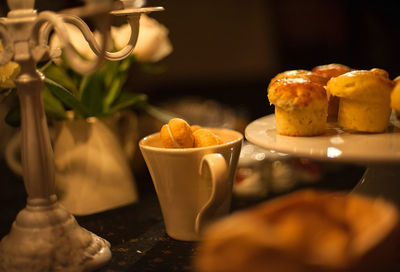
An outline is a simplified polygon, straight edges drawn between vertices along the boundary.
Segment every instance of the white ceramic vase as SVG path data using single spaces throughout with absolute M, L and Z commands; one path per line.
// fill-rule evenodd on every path
M 53 142 L 56 190 L 59 201 L 69 212 L 75 215 L 87 215 L 101 212 L 134 203 L 138 201 L 138 195 L 135 182 L 130 163 L 137 145 L 137 120 L 135 114 L 131 112 L 125 112 L 116 114 L 110 117 L 102 118 L 74 119 L 54 122 Z M 15 138 L 9 144 L 6 151 L 6 159 L 10 167 L 17 173 L 22 171 L 19 157 L 19 139 Z
M 99 212 L 130 204 L 138 200 L 138 197 L 133 175 L 127 159 L 134 151 L 135 141 L 134 136 L 137 129 L 135 116 L 130 112 L 103 119 L 94 118 L 69 120 L 56 123 L 56 133 L 54 143 L 54 159 L 56 171 L 56 185 L 60 203 L 66 207 L 70 212 L 76 215 L 85 215 Z M 123 140 L 127 135 L 123 133 L 117 133 L 122 130 L 128 131 L 131 138 Z

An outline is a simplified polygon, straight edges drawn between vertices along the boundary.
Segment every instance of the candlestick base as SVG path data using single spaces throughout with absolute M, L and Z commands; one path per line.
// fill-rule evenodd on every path
M 0 271 L 21 271 L 42 272 L 59 271 L 68 272 L 89 271 L 94 270 L 102 266 L 111 259 L 110 243 L 80 226 L 72 215 L 62 206 L 57 202 L 57 198 L 54 194 L 48 199 L 28 199 L 27 205 L 17 216 L 12 226 L 10 233 L 1 240 L 0 247 Z

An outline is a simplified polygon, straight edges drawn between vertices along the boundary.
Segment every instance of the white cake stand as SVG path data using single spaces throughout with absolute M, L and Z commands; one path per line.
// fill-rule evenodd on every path
M 400 123 L 393 115 L 390 121 L 390 125 L 385 133 L 371 134 L 353 134 L 346 132 L 341 129 L 335 123 L 328 124 L 326 133 L 320 136 L 306 137 L 299 137 L 283 136 L 276 133 L 275 117 L 273 114 L 258 119 L 252 122 L 246 127 L 245 134 L 248 141 L 254 144 L 264 148 L 297 156 L 316 160 L 358 164 L 367 166 L 365 173 L 353 191 L 366 194 L 377 197 L 383 197 L 392 201 L 400 205 Z

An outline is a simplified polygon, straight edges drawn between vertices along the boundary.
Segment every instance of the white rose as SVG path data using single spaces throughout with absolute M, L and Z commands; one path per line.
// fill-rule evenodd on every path
M 136 8 L 144 6 L 146 4 L 146 0 L 121 0 L 121 1 L 127 9 L 128 8 Z
M 79 29 L 79 28 L 74 25 L 65 23 L 65 25 L 68 33 L 69 39 L 72 45 L 79 54 L 84 58 L 90 60 L 92 60 L 96 58 L 96 56 L 93 52 L 88 43 L 84 37 Z M 52 35 L 50 42 L 50 47 L 53 48 L 62 48 L 63 46 L 60 41 L 57 35 L 55 34 L 56 35 Z M 95 38 L 98 42 L 101 42 L 101 37 L 100 32 L 96 31 L 94 32 Z
M 168 37 L 169 32 L 167 28 L 156 20 L 142 13 L 140 20 L 140 24 L 138 40 L 133 52 L 133 53 L 139 61 L 146 62 L 156 62 L 162 59 L 171 53 L 173 50 L 171 43 Z M 111 36 L 114 42 L 116 49 L 121 50 L 128 42 L 131 32 L 129 24 L 125 24 L 120 27 L 111 27 Z

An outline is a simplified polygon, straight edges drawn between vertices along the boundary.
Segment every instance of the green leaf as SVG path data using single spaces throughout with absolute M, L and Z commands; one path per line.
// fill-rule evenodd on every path
M 46 62 L 43 66 L 39 67 L 38 68 L 39 71 L 43 73 L 44 73 L 45 70 L 51 65 L 53 65 L 53 61 L 51 60 L 50 60 Z
M 127 72 L 129 69 L 134 60 L 134 59 L 133 55 L 130 55 L 129 57 L 121 61 L 119 67 L 119 72 L 122 73 Z
M 104 70 L 105 74 L 105 82 L 106 94 L 103 102 L 103 107 L 104 111 L 108 111 L 113 103 L 114 103 L 119 96 L 125 83 L 127 79 L 129 69 L 133 60 L 131 56 L 121 61 L 112 62 L 108 62 Z
M 44 108 L 47 115 L 59 119 L 66 119 L 67 117 L 65 109 L 62 103 L 55 97 L 54 97 L 46 84 L 44 87 L 43 92 L 43 98 Z
M 59 84 L 51 80 L 52 79 L 45 78 L 45 84 L 46 86 L 54 97 L 58 98 L 63 104 L 73 109 L 77 116 L 88 117 L 90 116 L 88 109 L 74 96 L 65 88 Z
M 110 88 L 104 99 L 103 104 L 104 102 L 103 107 L 104 112 L 108 112 L 110 110 L 111 106 L 119 95 L 120 95 L 122 87 L 122 77 L 120 77 L 115 79 L 114 79 Z
M 50 65 L 45 65 L 43 72 L 46 77 L 46 78 L 50 79 L 55 82 L 72 92 L 75 96 L 78 95 L 78 90 L 76 86 L 76 82 L 69 76 L 65 69 L 56 65 L 54 63 Z
M 116 103 L 110 110 L 109 113 L 111 114 L 125 109 L 129 107 L 142 108 L 147 104 L 147 95 L 143 94 L 129 93 L 122 93 L 121 96 Z
M 21 123 L 21 115 L 19 106 L 17 106 L 10 109 L 5 117 L 5 122 L 9 125 L 15 127 L 19 127 Z
M 14 93 L 16 93 L 16 89 L 14 88 L 10 89 L 1 89 L 0 92 L 1 97 L 0 102 L 1 103 L 9 96 Z
M 105 88 L 106 88 L 110 87 L 114 79 L 118 77 L 119 68 L 120 62 L 118 61 L 108 61 L 104 67 L 100 71 L 100 73 L 104 73 L 104 82 Z
M 97 116 L 102 115 L 103 103 L 103 96 L 104 96 L 103 92 L 104 88 L 103 81 L 104 79 L 101 73 L 96 72 L 84 78 L 84 83 L 81 87 L 80 94 L 80 100 L 82 105 L 88 110 L 89 116 Z

